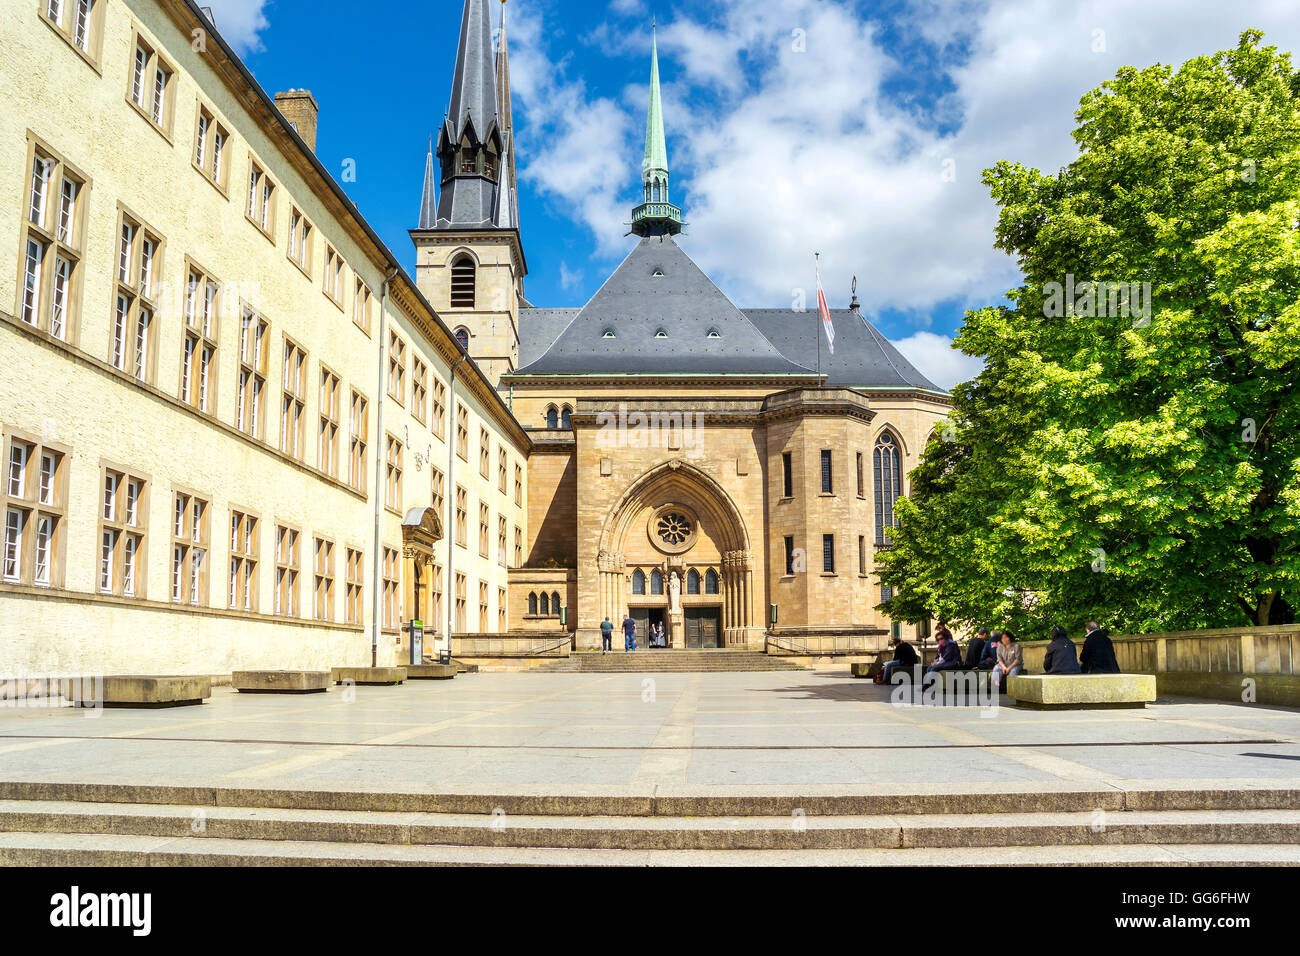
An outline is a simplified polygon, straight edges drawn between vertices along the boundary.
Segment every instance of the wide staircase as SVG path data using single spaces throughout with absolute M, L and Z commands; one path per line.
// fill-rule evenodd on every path
M 531 669 L 530 673 L 665 673 L 800 671 L 808 668 L 761 651 L 733 649 L 641 649 L 628 653 L 619 649 L 606 654 L 596 651 L 579 651 L 566 658 L 543 664 Z
M 682 865 L 869 865 L 1300 864 L 1300 791 L 1283 788 L 1242 790 L 1081 790 L 1077 792 L 909 793 L 827 796 L 574 795 L 558 796 L 285 790 L 18 782 L 0 784 L 0 865 Z

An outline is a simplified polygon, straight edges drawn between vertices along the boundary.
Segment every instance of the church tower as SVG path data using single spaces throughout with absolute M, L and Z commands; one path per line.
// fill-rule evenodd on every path
M 518 317 L 527 270 L 519 232 L 513 129 L 504 0 L 498 37 L 494 50 L 489 0 L 465 0 L 455 70 L 448 110 L 435 144 L 431 137 L 427 158 L 418 228 L 409 231 L 417 250 L 416 284 L 493 383 L 517 367 L 519 351 Z

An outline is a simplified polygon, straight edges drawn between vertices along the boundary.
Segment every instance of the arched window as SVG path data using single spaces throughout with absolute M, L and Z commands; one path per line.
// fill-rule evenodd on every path
M 558 617 L 560 614 L 561 606 L 560 597 L 558 592 L 552 592 L 551 597 L 551 602 L 552 614 Z
M 661 327 L 656 331 L 655 336 L 656 339 L 668 339 L 668 334 L 665 329 Z
M 642 570 L 636 569 L 632 576 L 632 593 L 635 595 L 644 595 L 646 592 L 646 576 Z
M 608 327 L 603 330 L 602 335 L 602 339 L 612 339 L 616 338 L 616 334 L 614 329 Z
M 710 568 L 705 575 L 705 594 L 718 594 L 720 581 L 717 573 Z
M 463 326 L 456 329 L 455 333 L 455 337 L 462 349 L 468 352 L 470 338 L 468 330 Z
M 572 409 L 567 405 L 563 407 L 561 414 L 561 427 L 565 429 L 570 429 L 572 425 L 571 419 Z
M 880 546 L 886 543 L 885 528 L 896 526 L 895 504 L 901 493 L 902 478 L 900 447 L 891 432 L 884 432 L 877 441 L 874 451 L 873 466 L 875 493 L 876 542 Z
M 546 427 L 549 429 L 554 429 L 558 427 L 558 411 L 554 405 L 547 408 L 546 417 Z
M 468 254 L 463 254 L 453 261 L 451 272 L 451 294 L 450 303 L 452 308 L 475 308 L 476 281 L 476 267 L 473 259 Z
M 540 596 L 540 608 L 539 613 L 544 616 L 550 615 L 549 604 L 549 600 L 548 595 L 543 591 Z
M 656 595 L 662 595 L 664 592 L 664 581 L 662 573 L 657 569 L 652 571 L 650 582 L 651 586 L 651 594 Z
M 698 571 L 692 568 L 687 575 L 687 594 L 700 594 L 700 589 L 701 579 Z
M 530 592 L 528 599 L 528 614 L 534 616 L 538 614 L 538 603 L 537 594 L 534 592 Z

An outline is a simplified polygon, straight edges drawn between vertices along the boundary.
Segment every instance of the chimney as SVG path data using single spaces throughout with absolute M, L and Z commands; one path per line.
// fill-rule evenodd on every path
M 275 93 L 274 99 L 278 109 L 314 154 L 316 147 L 317 129 L 319 106 L 310 91 L 293 89 L 286 92 Z

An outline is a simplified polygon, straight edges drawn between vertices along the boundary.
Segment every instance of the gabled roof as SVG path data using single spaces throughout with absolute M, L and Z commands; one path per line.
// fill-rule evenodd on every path
M 833 356 L 828 350 L 826 339 L 815 309 L 799 314 L 788 309 L 746 309 L 745 314 L 782 353 L 792 360 L 814 368 L 818 365 L 818 348 L 821 356 L 820 369 L 827 376 L 826 385 L 865 388 L 914 388 L 948 394 L 927 379 L 859 312 L 851 310 L 832 310 L 830 314 L 835 332 Z
M 518 375 L 770 375 L 811 376 L 813 371 L 788 359 L 741 313 L 670 237 L 648 237 L 641 239 L 621 265 L 538 359 L 526 364 L 523 355 Z M 521 335 L 531 321 L 527 310 L 520 315 Z

